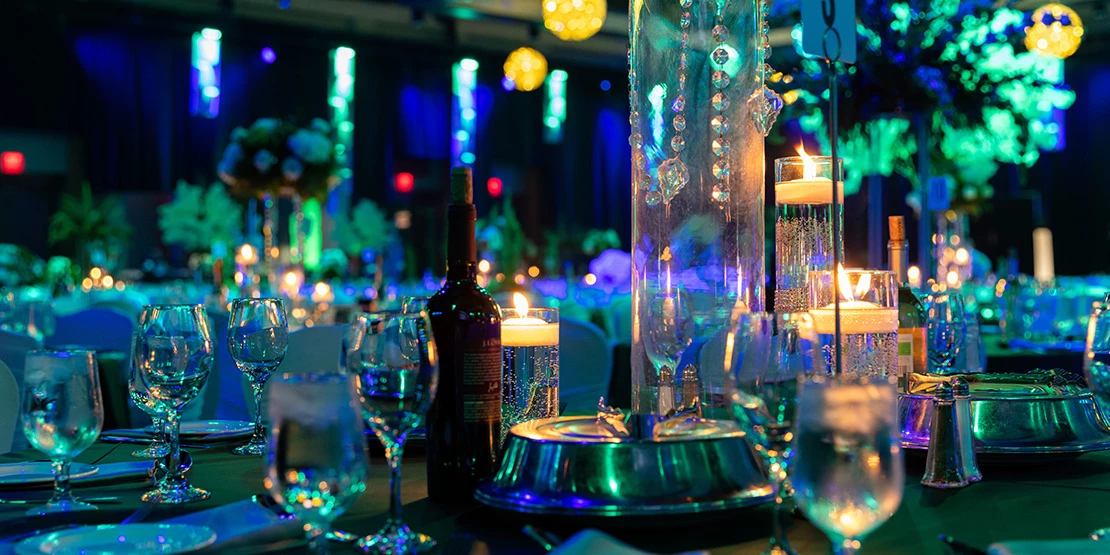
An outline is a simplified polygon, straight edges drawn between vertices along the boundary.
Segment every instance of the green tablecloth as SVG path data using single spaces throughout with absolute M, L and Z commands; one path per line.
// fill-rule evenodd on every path
M 1098 453 L 1071 460 L 1045 461 L 1037 465 L 984 466 L 984 482 L 956 491 L 929 490 L 918 485 L 923 461 L 915 456 L 909 460 L 904 501 L 895 516 L 864 542 L 864 554 L 927 554 L 943 552 L 937 536 L 943 533 L 981 547 L 998 540 L 1080 538 L 1093 529 L 1110 525 L 1110 457 L 1110 453 Z M 582 527 L 606 525 L 602 518 L 581 522 L 562 522 L 501 512 L 478 505 L 446 506 L 433 504 L 426 500 L 423 455 L 415 450 L 405 458 L 403 486 L 406 520 L 415 528 L 444 542 L 466 533 L 489 544 L 492 555 L 542 553 L 538 547 L 519 532 L 523 524 L 531 523 L 567 537 Z M 767 506 L 715 515 L 701 515 L 668 521 L 628 521 L 608 530 L 619 538 L 654 552 L 667 553 L 704 548 L 715 554 L 758 554 L 764 548 L 771 515 Z M 235 457 L 225 448 L 192 451 L 195 463 L 190 475 L 194 484 L 214 491 L 211 500 L 186 506 L 159 506 L 145 521 L 155 521 L 248 498 L 251 494 L 262 493 L 262 459 Z M 33 520 L 22 516 L 26 506 L 0 505 L 0 537 L 74 518 L 87 523 L 117 522 L 139 507 L 138 496 L 145 487 L 139 483 L 77 489 L 85 495 L 123 495 L 125 504 L 101 506 L 101 511 Z M 365 535 L 383 524 L 388 502 L 387 469 L 380 452 L 373 453 L 369 487 L 351 511 L 338 519 L 336 527 Z M 805 521 L 796 520 L 789 535 L 793 545 L 802 554 L 827 553 L 828 545 L 822 534 Z M 134 446 L 98 444 L 78 458 L 85 463 L 127 461 Z M 41 457 L 31 451 L 0 457 L 4 461 Z M 355 552 L 345 546 L 333 545 L 336 553 Z M 20 494 L 0 491 L 1 498 Z

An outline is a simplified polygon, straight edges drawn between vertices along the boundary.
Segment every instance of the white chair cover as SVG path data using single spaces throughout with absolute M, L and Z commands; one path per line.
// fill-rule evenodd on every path
M 20 391 L 13 373 L 4 363 L 0 361 L 0 455 L 12 450 L 20 407 L 19 401 Z
M 340 368 L 340 357 L 344 338 L 348 330 L 349 325 L 332 325 L 330 326 L 318 326 L 300 329 L 289 334 L 288 346 L 286 355 L 275 373 L 334 371 Z M 253 390 L 243 376 L 242 388 L 251 420 L 254 416 L 254 407 Z M 263 394 L 262 413 L 265 419 L 267 414 L 267 396 Z
M 40 348 L 41 344 L 32 337 L 0 329 L 0 362 L 6 365 L 13 375 L 16 386 L 16 400 L 22 392 L 25 361 L 27 352 Z M 13 451 L 25 448 L 29 445 L 23 435 L 19 435 L 14 437 L 11 447 Z
M 607 397 L 612 371 L 613 354 L 603 331 L 589 322 L 570 318 L 560 318 L 560 404 L 566 403 L 566 412 L 595 412 L 599 399 L 603 396 Z

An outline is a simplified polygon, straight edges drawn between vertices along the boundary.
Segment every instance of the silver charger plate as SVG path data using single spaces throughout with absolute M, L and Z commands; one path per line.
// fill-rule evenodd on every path
M 519 513 L 579 517 L 607 517 L 680 515 L 730 510 L 772 502 L 772 490 L 759 460 L 744 438 L 744 433 L 732 422 L 704 420 L 671 432 L 658 439 L 632 439 L 616 436 L 599 424 L 595 416 L 580 416 L 536 420 L 513 426 L 507 439 L 499 471 L 475 491 L 476 499 L 486 505 Z
M 1089 390 L 1075 385 L 1057 386 L 1022 383 L 972 383 L 969 394 L 976 453 L 995 455 L 1074 455 L 1110 449 L 1110 427 Z M 932 411 L 931 395 L 925 394 L 903 394 L 899 400 L 903 446 L 909 449 L 927 449 Z

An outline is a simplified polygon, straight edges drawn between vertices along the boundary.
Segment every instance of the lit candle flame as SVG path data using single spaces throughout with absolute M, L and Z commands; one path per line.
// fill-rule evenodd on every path
M 243 244 L 240 250 L 240 255 L 244 262 L 251 262 L 254 258 L 254 250 L 251 245 L 247 244 Z
M 516 292 L 513 296 L 514 305 L 519 317 L 523 318 L 527 317 L 529 307 L 527 298 L 523 294 Z
M 857 284 L 855 291 L 855 298 L 863 298 L 869 290 L 871 283 L 871 274 L 865 273 L 861 277 Z
M 843 300 L 850 301 L 854 301 L 855 297 L 850 282 L 850 280 L 842 265 L 838 265 L 838 284 Z M 867 282 L 867 288 L 870 284 L 870 278 Z
M 803 162 L 803 179 L 812 179 L 816 178 L 817 169 L 816 168 L 816 164 L 810 156 L 806 152 L 804 149 L 804 143 L 798 145 L 797 150 Z

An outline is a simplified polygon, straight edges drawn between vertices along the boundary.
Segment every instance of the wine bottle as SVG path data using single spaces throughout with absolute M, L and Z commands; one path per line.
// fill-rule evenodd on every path
M 476 209 L 472 202 L 473 188 L 470 168 L 453 168 L 451 179 L 451 200 L 447 210 L 447 273 L 445 285 L 429 299 L 427 306 L 440 360 L 438 390 L 427 416 L 427 478 L 429 499 L 438 502 L 457 502 L 471 500 L 475 486 L 496 470 L 500 450 L 502 359 L 500 327 L 501 313 L 497 303 L 476 281 L 477 267 L 475 235 Z
M 890 270 L 896 272 L 899 285 L 898 298 L 898 315 L 899 319 L 898 342 L 898 378 L 904 392 L 908 381 L 906 378 L 909 373 L 927 373 L 926 315 L 923 304 L 909 285 L 907 276 L 908 262 L 908 244 L 905 233 L 904 220 L 902 216 L 892 216 L 888 219 L 890 238 L 888 245 Z

